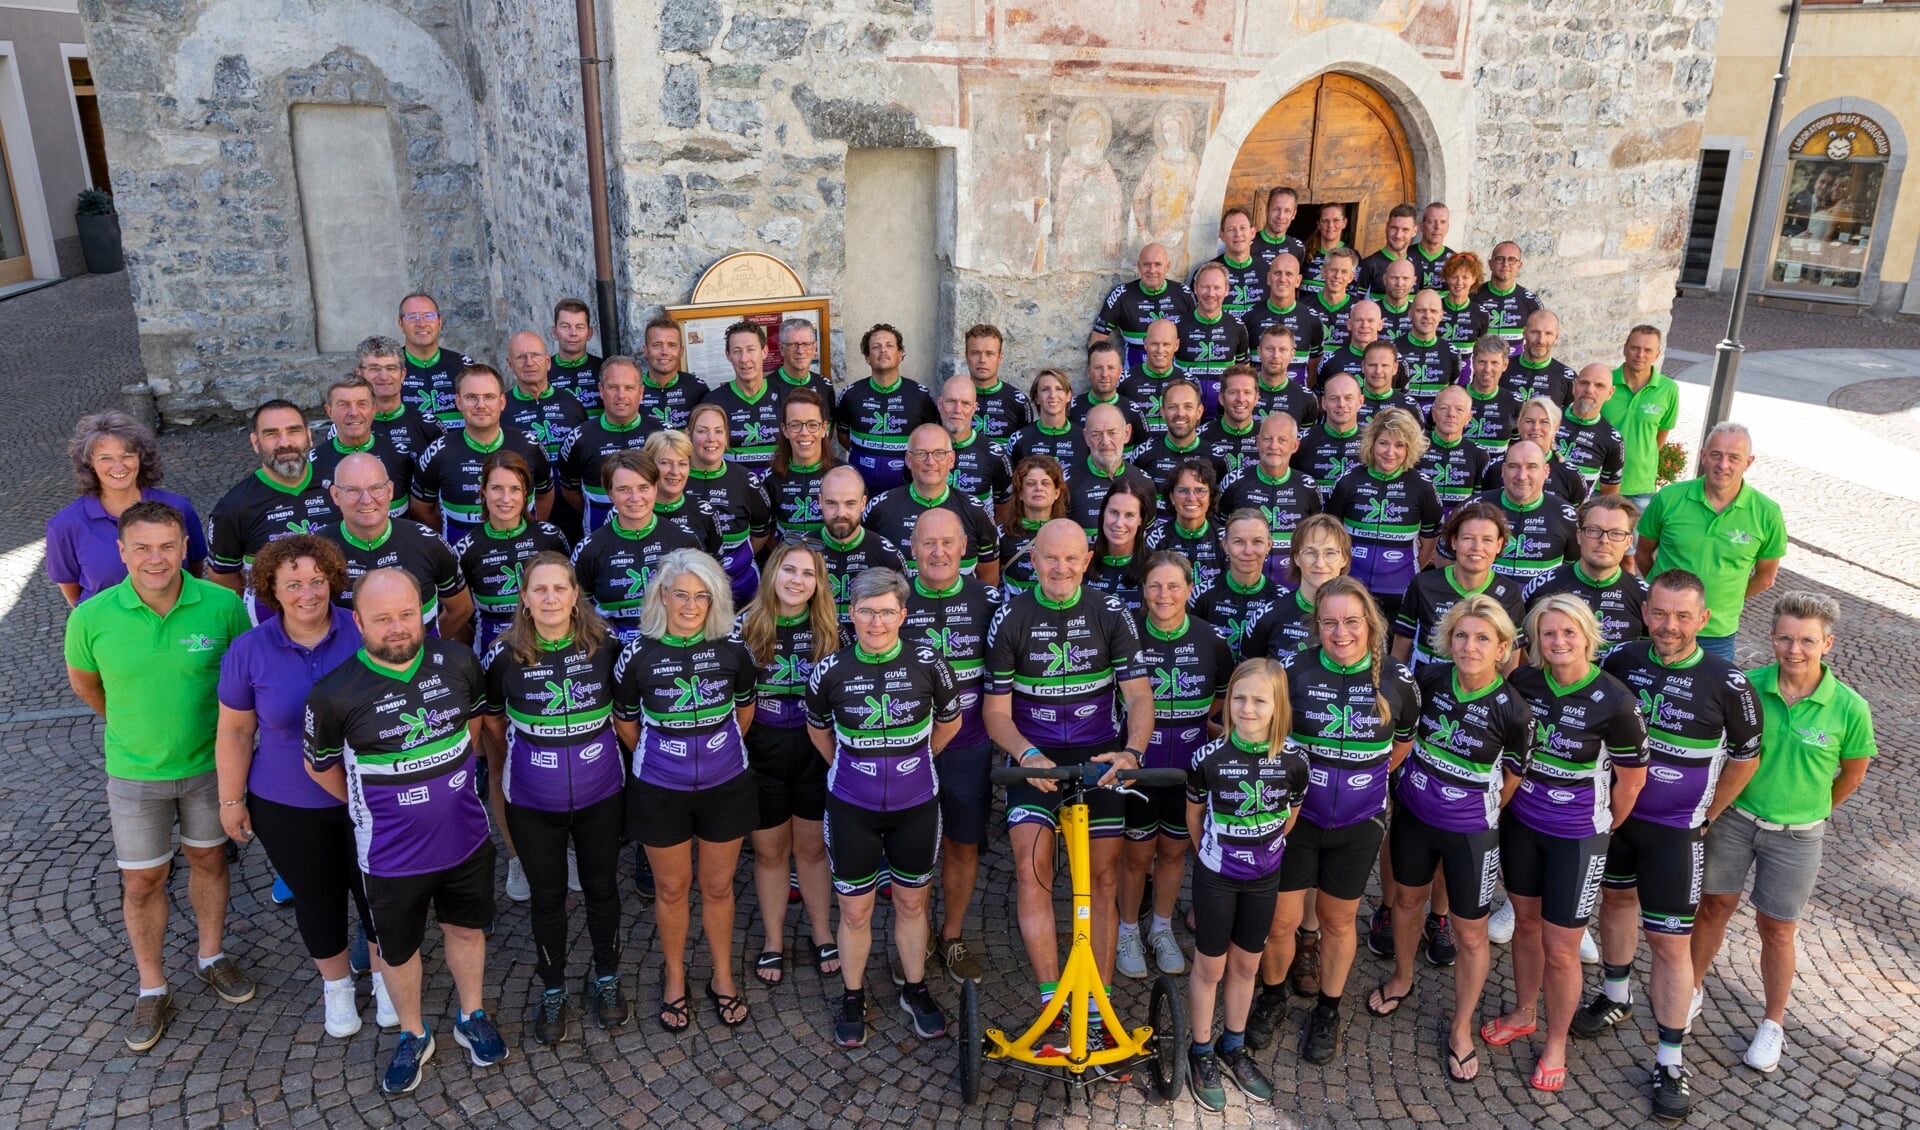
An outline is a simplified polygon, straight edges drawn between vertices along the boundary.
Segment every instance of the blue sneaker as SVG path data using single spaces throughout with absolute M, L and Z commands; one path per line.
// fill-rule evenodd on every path
M 371 968 L 370 951 L 364 925 L 356 925 L 351 939 L 348 953 L 350 972 L 355 975 L 367 974 Z
M 498 1063 L 508 1058 L 508 1050 L 496 1027 L 483 1011 L 475 1010 L 466 1021 L 456 1023 L 454 1033 L 456 1042 L 468 1051 L 474 1065 L 484 1067 Z
M 288 905 L 294 902 L 295 895 L 282 877 L 276 875 L 272 887 L 272 900 L 275 905 Z
M 435 1044 L 430 1031 L 423 1035 L 402 1033 L 381 1083 L 382 1091 L 390 1095 L 409 1093 L 418 1086 L 426 1063 L 434 1054 Z

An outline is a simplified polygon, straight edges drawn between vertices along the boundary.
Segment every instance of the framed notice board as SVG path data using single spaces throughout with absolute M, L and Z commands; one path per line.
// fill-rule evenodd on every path
M 665 313 L 681 326 L 685 340 L 684 369 L 702 378 L 710 386 L 719 386 L 732 378 L 732 369 L 726 357 L 725 330 L 733 323 L 745 320 L 757 324 L 767 333 L 768 345 L 764 369 L 770 376 L 782 363 L 778 333 L 780 322 L 796 316 L 814 323 L 819 349 L 818 370 L 832 380 L 830 302 L 827 296 L 802 295 L 793 297 L 731 302 L 714 302 L 665 307 Z

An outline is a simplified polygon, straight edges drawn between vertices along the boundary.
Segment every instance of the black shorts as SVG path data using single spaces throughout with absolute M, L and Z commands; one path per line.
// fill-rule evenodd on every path
M 826 850 L 836 893 L 848 896 L 870 895 L 878 886 L 883 858 L 891 874 L 890 882 L 896 887 L 912 889 L 928 886 L 936 866 L 941 829 L 941 813 L 937 797 L 902 811 L 882 812 L 858 806 L 830 794 L 827 800 L 825 830 Z
M 1195 865 L 1191 887 L 1195 932 L 1195 949 L 1200 954 L 1214 958 L 1226 954 L 1230 945 L 1248 953 L 1256 954 L 1263 951 L 1273 920 L 1279 887 L 1279 873 L 1255 880 L 1227 879 L 1205 866 Z
M 1443 873 L 1453 916 L 1474 921 L 1488 916 L 1500 875 L 1501 861 L 1499 828 L 1470 832 L 1441 830 L 1420 819 L 1404 805 L 1397 805 L 1389 829 L 1389 852 L 1395 880 L 1403 885 L 1415 887 L 1430 885 L 1437 870 Z
M 1043 792 L 1030 782 L 1022 781 L 1007 785 L 1007 822 L 1010 829 L 1028 823 L 1036 823 L 1050 830 L 1057 829 L 1057 812 L 1062 792 Z M 1125 798 L 1111 789 L 1093 789 L 1086 792 L 1090 839 L 1115 838 L 1123 835 L 1125 826 Z M 1110 745 L 1073 747 L 1037 747 L 1042 755 L 1059 766 L 1084 765 L 1094 756 L 1120 748 L 1123 739 L 1116 738 Z M 1017 753 L 1010 758 L 1010 762 L 1017 762 Z
M 391 965 L 403 964 L 417 954 L 424 940 L 429 906 L 440 925 L 484 930 L 495 918 L 495 849 L 489 838 L 465 861 L 450 868 L 420 875 L 387 877 L 368 875 L 363 880 L 383 959 Z
M 794 818 L 818 822 L 824 818 L 828 765 L 812 742 L 806 725 L 792 728 L 753 726 L 745 736 L 750 768 L 757 787 L 758 817 L 754 831 L 781 827 Z
M 948 747 L 938 755 L 935 762 L 939 781 L 939 799 L 944 836 L 958 844 L 978 845 L 984 842 L 993 800 L 992 786 L 988 776 L 995 756 L 991 744 L 981 745 L 960 748 Z
M 696 839 L 717 844 L 742 839 L 756 827 L 758 815 L 755 774 L 745 770 L 719 785 L 695 790 L 670 789 L 629 778 L 626 790 L 626 831 L 628 839 L 650 848 L 673 848 Z
M 1125 795 L 1125 837 L 1131 841 L 1147 841 L 1162 836 L 1183 840 L 1189 839 L 1186 817 L 1186 790 L 1184 785 L 1158 786 L 1132 785 L 1128 787 L 1145 795 L 1144 799 L 1131 795 Z
M 1536 831 L 1511 814 L 1501 823 L 1501 857 L 1505 883 L 1510 894 L 1540 899 L 1542 919 L 1553 926 L 1583 930 L 1596 909 L 1611 838 L 1608 832 L 1577 838 L 1549 835 Z
M 1628 817 L 1612 835 L 1606 854 L 1603 885 L 1617 889 L 1637 889 L 1643 926 L 1647 931 L 1680 936 L 1690 935 L 1703 888 L 1706 828 L 1682 829 Z
M 1385 818 L 1383 814 L 1361 822 L 1336 829 L 1323 829 L 1309 820 L 1299 819 L 1288 837 L 1279 875 L 1279 890 L 1289 892 L 1316 888 L 1333 899 L 1358 900 L 1363 896 L 1378 857 L 1379 848 L 1385 836 Z

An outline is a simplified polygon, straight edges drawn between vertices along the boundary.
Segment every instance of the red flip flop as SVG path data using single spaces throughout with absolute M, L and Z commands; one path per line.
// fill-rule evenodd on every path
M 1500 1017 L 1483 1023 L 1480 1029 L 1481 1039 L 1491 1046 L 1505 1046 L 1522 1037 L 1532 1034 L 1537 1031 L 1537 1022 L 1521 1027 L 1512 1027 L 1504 1025 Z
M 1548 1068 L 1538 1063 L 1529 1081 L 1530 1087 L 1538 1091 L 1553 1093 L 1561 1091 L 1564 1085 L 1566 1076 L 1566 1067 Z

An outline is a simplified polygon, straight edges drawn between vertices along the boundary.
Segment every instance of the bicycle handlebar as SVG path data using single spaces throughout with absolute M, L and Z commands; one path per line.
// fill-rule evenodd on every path
M 992 768 L 990 778 L 994 783 L 1007 784 L 1036 779 L 1063 780 L 1080 779 L 1085 787 L 1093 787 L 1111 767 L 1108 763 L 1090 762 L 1083 765 L 1028 769 L 1018 766 L 1004 766 Z M 1152 786 L 1184 785 L 1187 780 L 1187 772 L 1174 768 L 1139 768 L 1118 770 L 1118 778 L 1125 783 Z

